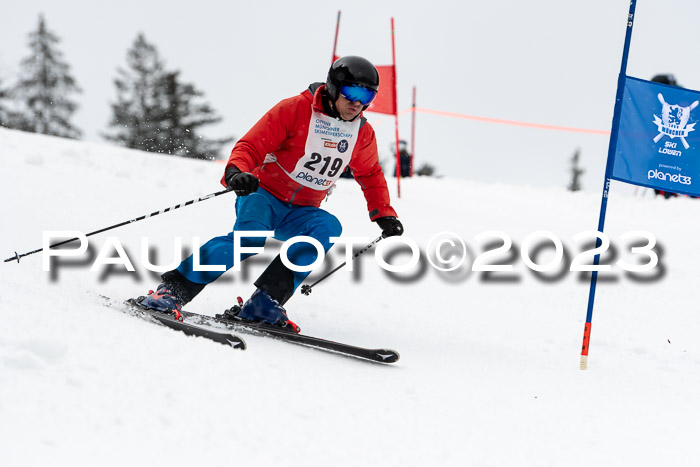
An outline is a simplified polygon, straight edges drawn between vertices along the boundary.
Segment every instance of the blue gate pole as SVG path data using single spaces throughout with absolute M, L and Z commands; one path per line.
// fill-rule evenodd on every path
M 604 228 L 607 205 L 614 163 L 622 102 L 625 84 L 627 64 L 634 21 L 635 9 L 637 0 L 630 0 L 626 32 L 618 83 L 608 152 L 598 225 L 598 232 L 602 233 Z M 588 301 L 586 321 L 584 331 L 580 364 L 580 369 L 585 370 L 587 366 L 594 301 L 597 282 L 598 271 L 592 271 Z M 600 254 L 594 256 L 593 266 L 598 266 L 600 261 Z M 596 242 L 596 248 L 602 244 L 599 237 Z

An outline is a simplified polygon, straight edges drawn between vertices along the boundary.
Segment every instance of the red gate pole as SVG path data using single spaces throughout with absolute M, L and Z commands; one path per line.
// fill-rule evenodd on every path
M 332 59 L 331 64 L 335 61 L 337 44 L 339 32 L 339 28 L 341 15 L 341 11 L 339 9 L 337 17 L 337 21 L 335 35 L 333 48 Z
M 400 183 L 401 173 L 399 140 L 398 117 L 397 92 L 397 86 L 395 48 L 395 38 L 394 19 L 392 16 L 391 21 L 392 56 L 393 71 L 394 70 L 393 76 L 394 98 L 395 134 L 396 156 L 396 164 L 397 192 L 398 197 L 401 197 Z
M 414 167 L 415 145 L 415 129 L 416 107 L 416 86 L 413 86 L 412 99 L 412 117 L 411 140 L 411 146 L 410 167 L 410 171 L 409 173 L 412 178 L 414 174 Z

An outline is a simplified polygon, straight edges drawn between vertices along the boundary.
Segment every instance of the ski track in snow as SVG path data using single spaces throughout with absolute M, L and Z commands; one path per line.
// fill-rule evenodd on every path
M 488 280 L 476 272 L 439 273 L 428 265 L 414 279 L 394 280 L 376 265 L 371 251 L 358 258 L 355 274 L 341 270 L 314 289 L 308 298 L 298 293 L 286 307 L 305 334 L 366 346 L 396 348 L 402 359 L 393 366 L 371 364 L 254 336 L 245 336 L 250 348 L 244 353 L 150 324 L 100 304 L 99 293 L 118 299 L 141 295 L 158 284 L 158 276 L 142 267 L 140 237 L 147 236 L 160 264 L 172 261 L 174 236 L 190 249 L 193 239 L 228 233 L 235 219 L 233 193 L 89 238 L 94 255 L 113 236 L 124 246 L 138 272 L 125 274 L 120 267 L 90 271 L 89 255 L 44 273 L 40 253 L 0 267 L 0 463 L 3 467 L 45 465 L 212 465 L 216 462 L 250 465 L 532 465 L 543 466 L 626 465 L 698 465 L 697 420 L 700 415 L 700 317 L 697 305 L 697 234 L 700 230 L 700 201 L 687 198 L 667 200 L 617 195 L 613 184 L 605 229 L 622 256 L 621 233 L 648 229 L 661 244 L 661 279 L 637 282 L 619 270 L 598 284 L 588 371 L 578 368 L 589 281 L 570 271 L 551 281 L 538 280 L 517 255 L 511 281 Z M 0 129 L 1 213 L 0 247 L 4 258 L 40 247 L 44 230 L 74 230 L 88 232 L 220 190 L 221 165 Z M 395 196 L 395 180 L 389 179 L 393 202 L 410 236 L 424 252 L 429 239 L 441 230 L 458 233 L 475 253 L 480 246 L 473 236 L 490 229 L 508 233 L 517 249 L 530 232 L 547 229 L 561 238 L 569 253 L 577 253 L 573 234 L 596 229 L 600 194 L 508 185 L 488 185 L 456 178 L 402 180 L 402 198 Z M 213 315 L 253 292 L 253 282 L 280 246 L 270 240 L 264 258 L 251 260 L 242 273 L 230 272 L 203 292 L 187 309 Z M 368 221 L 364 199 L 356 182 L 343 180 L 324 207 L 338 216 L 344 226 L 343 236 L 377 237 L 379 229 Z M 341 247 L 328 257 L 337 265 L 344 259 Z

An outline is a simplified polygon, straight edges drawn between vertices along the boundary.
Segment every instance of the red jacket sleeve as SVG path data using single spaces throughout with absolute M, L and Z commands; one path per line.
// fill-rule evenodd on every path
M 372 126 L 367 123 L 361 128 L 351 162 L 349 164 L 355 179 L 360 185 L 367 203 L 370 219 L 374 221 L 378 218 L 388 216 L 398 217 L 395 211 L 391 206 L 387 183 L 378 160 L 378 154 L 375 134 Z
M 243 172 L 251 172 L 257 167 L 262 166 L 267 154 L 276 150 L 287 137 L 289 125 L 293 124 L 298 103 L 298 97 L 293 97 L 280 102 L 264 115 L 235 145 L 225 167 L 235 166 Z M 223 176 L 221 182 L 226 187 Z

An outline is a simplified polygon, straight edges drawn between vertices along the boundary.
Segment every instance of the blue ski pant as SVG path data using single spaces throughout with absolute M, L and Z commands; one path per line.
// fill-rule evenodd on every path
M 258 188 L 257 192 L 237 198 L 235 206 L 237 218 L 232 231 L 227 235 L 215 237 L 204 244 L 199 251 L 200 265 L 225 265 L 227 270 L 233 267 L 234 251 L 233 231 L 274 231 L 273 238 L 283 241 L 299 236 L 309 236 L 319 241 L 327 253 L 332 246 L 328 238 L 341 236 L 342 227 L 337 218 L 323 209 L 311 206 L 298 206 L 283 202 L 262 188 Z M 198 284 L 209 284 L 222 275 L 225 271 L 193 271 L 193 255 L 179 265 L 177 269 L 186 279 Z M 308 266 L 318 258 L 318 252 L 314 246 L 305 242 L 299 242 L 292 245 L 287 252 L 288 259 L 294 264 L 300 266 Z M 266 241 L 266 237 L 241 237 L 240 242 L 241 247 L 263 247 Z M 293 271 L 295 291 L 310 272 L 301 272 Z M 256 253 L 241 253 L 242 261 Z

